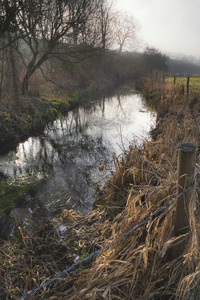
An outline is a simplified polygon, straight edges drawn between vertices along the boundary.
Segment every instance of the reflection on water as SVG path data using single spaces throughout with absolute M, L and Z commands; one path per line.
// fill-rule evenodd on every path
M 30 195 L 25 195 L 25 200 L 24 207 L 38 207 L 48 212 L 59 212 L 61 206 L 70 209 L 72 208 L 84 213 L 91 209 L 92 203 L 95 193 L 95 183 L 106 176 L 112 166 L 112 153 L 121 154 L 123 149 L 127 149 L 131 141 L 139 145 L 142 138 L 148 137 L 150 128 L 155 122 L 155 114 L 148 111 L 143 102 L 142 98 L 139 94 L 133 93 L 131 95 L 121 96 L 118 94 L 115 96 L 88 103 L 82 107 L 78 107 L 68 113 L 65 118 L 57 120 L 52 124 L 47 125 L 42 136 L 28 138 L 26 142 L 19 144 L 15 152 L 11 151 L 6 155 L 0 157 L 0 173 L 9 178 L 12 183 L 29 181 L 33 180 L 39 182 L 38 188 Z M 101 171 L 100 165 L 104 166 L 104 171 Z

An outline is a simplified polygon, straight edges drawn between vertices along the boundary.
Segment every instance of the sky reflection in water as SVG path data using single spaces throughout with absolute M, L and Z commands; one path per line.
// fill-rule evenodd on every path
M 66 117 L 62 120 L 56 120 L 53 124 L 49 124 L 45 129 L 44 134 L 38 137 L 31 137 L 26 142 L 19 144 L 15 152 L 11 151 L 6 155 L 0 157 L 0 172 L 9 177 L 10 183 L 22 182 L 44 179 L 31 197 L 26 195 L 25 199 L 30 203 L 29 200 L 34 198 L 38 206 L 49 211 L 57 211 L 62 205 L 69 209 L 72 208 L 79 210 L 84 213 L 91 209 L 92 203 L 92 199 L 95 193 L 95 183 L 104 178 L 112 167 L 112 153 L 115 152 L 118 156 L 123 152 L 122 149 L 128 149 L 130 143 L 140 144 L 142 138 L 149 138 L 149 129 L 155 124 L 156 114 L 147 110 L 140 94 L 134 93 L 130 95 L 122 96 L 118 94 L 114 97 L 106 98 L 86 104 L 82 107 L 78 107 L 68 113 Z M 100 170 L 99 165 L 105 166 L 104 171 Z

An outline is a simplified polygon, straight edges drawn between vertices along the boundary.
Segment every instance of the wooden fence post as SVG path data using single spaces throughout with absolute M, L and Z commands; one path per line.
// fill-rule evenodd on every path
M 195 166 L 196 148 L 193 144 L 187 143 L 188 144 L 183 144 L 179 146 L 178 151 L 178 194 L 190 187 L 194 180 Z M 178 198 L 176 205 L 175 219 L 174 228 L 174 236 L 177 237 L 181 235 L 185 234 L 189 232 L 189 204 L 194 188 L 193 186 L 187 193 Z M 173 258 L 177 257 L 183 252 L 185 244 L 188 241 L 184 239 L 172 248 L 172 254 Z
M 189 85 L 190 77 L 187 77 L 187 97 L 188 99 L 189 91 Z
M 176 75 L 174 75 L 174 86 L 176 83 Z
M 165 82 L 165 73 L 163 73 L 163 85 Z

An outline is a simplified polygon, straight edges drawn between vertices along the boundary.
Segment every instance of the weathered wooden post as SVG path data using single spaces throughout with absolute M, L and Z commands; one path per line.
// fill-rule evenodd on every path
M 163 85 L 165 82 L 165 73 L 163 73 Z
M 176 75 L 174 75 L 174 86 L 176 83 Z
M 190 187 L 194 181 L 195 165 L 196 148 L 193 144 L 187 143 L 179 146 L 178 151 L 178 194 Z M 189 204 L 194 188 L 193 186 L 187 193 L 178 198 L 176 205 L 175 221 L 174 226 L 174 236 L 177 237 L 185 234 L 189 232 Z M 172 248 L 172 254 L 173 258 L 177 257 L 183 252 L 185 243 L 188 241 L 184 239 Z
M 189 85 L 190 77 L 188 75 L 187 80 L 187 99 L 189 95 Z

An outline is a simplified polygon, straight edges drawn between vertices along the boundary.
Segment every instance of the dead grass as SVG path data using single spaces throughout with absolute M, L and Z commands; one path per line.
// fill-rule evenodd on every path
M 69 299 L 192 299 L 196 299 L 198 291 L 199 277 L 199 253 L 198 249 L 199 237 L 198 229 L 199 223 L 199 208 L 197 194 L 193 194 L 190 205 L 190 235 L 177 238 L 173 238 L 173 229 L 175 205 L 149 222 L 146 226 L 131 234 L 125 239 L 112 246 L 97 259 L 92 268 L 83 272 L 74 286 L 74 291 Z M 197 125 L 198 120 L 194 116 L 196 112 L 194 101 L 192 98 L 188 100 L 182 96 L 180 88 L 172 89 L 170 85 L 164 86 L 153 85 L 151 79 L 147 79 L 143 86 L 151 95 L 151 104 L 158 108 L 158 126 L 154 133 L 155 141 L 151 142 L 145 141 L 141 149 L 131 148 L 119 163 L 115 157 L 115 173 L 106 186 L 106 203 L 114 206 L 125 203 L 124 210 L 116 216 L 112 226 L 112 235 L 107 243 L 115 239 L 138 224 L 174 198 L 176 194 L 176 177 L 177 149 L 178 145 L 185 142 L 190 142 L 198 146 L 199 131 Z M 187 245 L 181 256 L 176 259 L 172 259 L 171 250 L 174 243 L 178 243 L 181 238 L 188 239 Z
M 65 224 L 68 229 L 61 244 L 55 225 L 44 222 L 37 227 L 33 236 L 27 238 L 25 246 L 21 235 L 17 242 L 3 242 L 0 248 L 0 279 L 1 283 L 0 296 L 4 299 L 15 299 L 23 294 L 25 290 L 33 289 L 73 263 L 75 254 L 83 257 L 109 243 L 141 222 L 147 217 L 170 202 L 176 195 L 177 184 L 176 180 L 177 148 L 181 143 L 187 142 L 194 143 L 198 148 L 199 132 L 198 125 L 200 108 L 197 99 L 192 97 L 187 100 L 177 88 L 155 84 L 148 78 L 143 81 L 143 89 L 151 98 L 150 104 L 156 106 L 158 111 L 158 119 L 157 126 L 153 133 L 154 141 L 145 141 L 140 149 L 133 147 L 126 151 L 121 162 L 114 155 L 115 172 L 106 183 L 99 202 L 102 209 L 93 210 L 89 215 L 79 219 L 65 210 L 57 224 Z M 199 273 L 200 268 L 199 245 L 200 229 L 198 191 L 198 177 L 196 187 L 190 202 L 190 233 L 177 238 L 173 238 L 173 228 L 175 208 L 175 204 L 149 221 L 148 223 L 104 251 L 96 259 L 83 265 L 71 272 L 69 277 L 62 277 L 46 289 L 42 289 L 30 299 L 94 299 L 98 300 L 123 299 L 138 300 L 163 299 L 179 299 L 190 300 L 199 298 Z M 173 259 L 171 255 L 172 246 L 184 238 L 187 242 L 180 257 Z
M 64 270 L 68 266 L 74 263 L 77 256 L 84 258 L 86 256 L 95 249 L 103 247 L 104 237 L 108 238 L 111 233 L 106 219 L 106 215 L 104 211 L 99 212 L 95 211 L 84 217 L 76 216 L 72 213 L 64 210 L 61 215 L 59 220 L 52 221 L 45 219 L 38 219 L 36 225 L 32 234 L 26 232 L 18 227 L 19 235 L 18 240 L 0 241 L 0 299 L 18 299 L 24 292 L 35 288 L 52 278 L 58 273 Z M 77 277 L 76 271 L 72 271 L 69 277 L 62 277 L 47 288 L 43 289 L 31 296 L 31 299 L 48 299 L 55 294 L 58 299 L 65 299 L 66 295 L 66 291 L 70 291 L 74 281 Z M 59 228 L 60 224 L 65 224 L 67 230 L 64 234 L 60 233 Z M 80 270 L 85 268 L 91 266 L 92 261 L 81 265 Z
M 152 220 L 145 226 L 137 231 L 132 233 L 126 238 L 111 247 L 98 258 L 90 270 L 85 270 L 80 276 L 74 287 L 74 291 L 69 299 L 176 299 L 191 299 L 191 283 L 195 292 L 198 285 L 197 274 L 199 266 L 198 243 L 198 236 L 196 230 L 196 221 L 193 208 L 190 212 L 191 230 L 189 244 L 178 259 L 172 260 L 171 255 L 171 247 L 176 242 L 173 237 L 173 222 L 175 209 L 174 205 Z M 127 198 L 126 205 L 123 211 L 115 217 L 112 227 L 112 235 L 107 242 L 112 241 L 138 224 L 174 198 L 176 194 L 176 175 L 173 167 L 167 158 L 155 150 L 162 149 L 162 144 L 150 143 L 146 142 L 143 150 L 133 149 L 128 153 L 126 164 L 127 168 L 126 172 L 120 172 L 118 167 L 117 175 L 110 184 L 110 200 L 119 202 L 114 191 L 121 188 L 122 181 L 126 187 L 127 193 Z M 191 198 L 191 206 L 194 207 L 196 202 L 196 197 Z M 131 162 L 135 158 L 134 167 L 130 168 Z M 152 160 L 152 155 L 156 156 Z M 128 184 L 130 187 L 128 192 Z
M 198 74 L 197 73 L 196 77 L 190 77 L 189 86 L 189 91 L 193 93 L 197 93 L 199 96 L 200 92 L 200 79 Z M 177 75 L 176 80 L 176 85 L 184 86 L 185 91 L 187 91 L 187 76 L 179 77 Z M 166 80 L 167 83 L 174 84 L 174 77 L 167 77 Z

